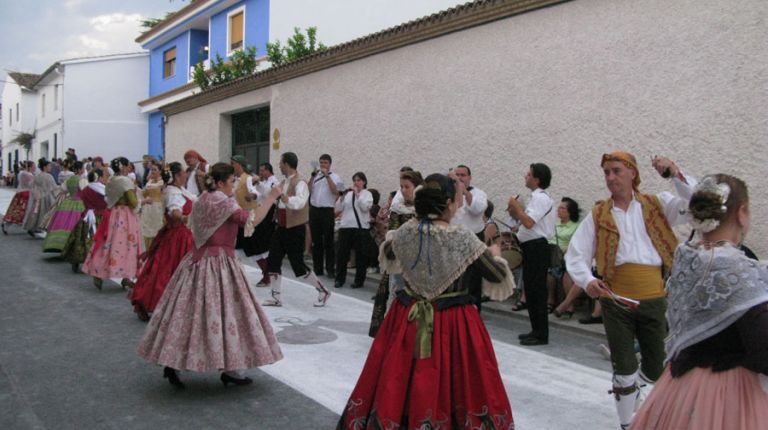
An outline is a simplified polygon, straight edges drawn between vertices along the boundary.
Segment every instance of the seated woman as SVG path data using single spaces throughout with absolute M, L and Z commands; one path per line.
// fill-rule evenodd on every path
M 184 389 L 177 370 L 188 370 L 198 372 L 220 370 L 222 384 L 246 385 L 253 382 L 238 371 L 274 363 L 282 358 L 281 351 L 268 319 L 250 288 L 246 274 L 235 254 L 235 242 L 239 226 L 245 226 L 246 236 L 262 220 L 283 190 L 278 186 L 273 187 L 262 205 L 250 212 L 240 208 L 234 200 L 234 169 L 227 163 L 216 163 L 204 179 L 205 190 L 194 204 L 190 217 L 195 248 L 183 258 L 170 280 L 139 345 L 138 352 L 146 361 L 164 366 L 164 375 L 175 388 Z
M 749 259 L 739 246 L 751 223 L 746 183 L 729 175 L 719 174 L 704 178 L 696 188 L 690 200 L 689 209 L 694 229 L 701 233 L 701 239 L 678 245 L 672 270 L 667 282 L 669 335 L 666 342 L 667 367 L 635 417 L 630 430 L 651 429 L 765 429 L 768 422 L 768 279 L 768 269 L 765 264 Z
M 558 220 L 555 226 L 555 237 L 549 242 L 560 251 L 557 258 L 553 258 L 554 267 L 550 267 L 548 275 L 549 303 L 550 307 L 555 304 L 556 288 L 558 281 L 562 283 L 565 298 L 553 311 L 556 317 L 561 318 L 565 316 L 570 319 L 574 313 L 573 302 L 584 291 L 575 285 L 566 271 L 564 256 L 567 251 L 569 243 L 579 224 L 580 210 L 578 203 L 569 197 L 563 197 L 557 211 Z
M 468 230 L 450 225 L 450 221 L 457 209 L 455 185 L 451 179 L 442 174 L 433 174 L 426 178 L 423 188 L 416 192 L 415 203 L 416 217 L 391 233 L 383 245 L 380 260 L 382 267 L 400 265 L 406 285 L 390 308 L 376 336 L 359 379 L 342 413 L 336 429 L 383 428 L 466 428 L 509 429 L 514 427 L 511 407 L 501 378 L 490 338 L 468 291 L 471 286 L 484 280 L 495 283 L 498 290 L 511 293 L 512 278 L 497 246 L 488 247 Z M 483 291 L 495 297 L 489 285 Z

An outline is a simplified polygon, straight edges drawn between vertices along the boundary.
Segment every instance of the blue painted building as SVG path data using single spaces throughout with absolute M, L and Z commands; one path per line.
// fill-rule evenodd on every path
M 149 82 L 149 97 L 139 103 L 142 111 L 149 114 L 149 124 L 147 153 L 157 157 L 165 157 L 164 127 L 165 121 L 159 107 L 187 97 L 199 91 L 192 79 L 192 68 L 202 60 L 207 69 L 211 60 L 219 56 L 226 61 L 237 51 L 252 46 L 256 48 L 257 58 L 266 55 L 266 44 L 269 40 L 269 0 L 198 0 L 191 3 L 135 40 L 144 48 L 150 51 Z

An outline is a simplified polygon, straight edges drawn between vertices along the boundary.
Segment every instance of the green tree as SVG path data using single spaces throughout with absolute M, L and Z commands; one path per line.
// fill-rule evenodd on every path
M 278 66 L 327 49 L 325 45 L 317 41 L 317 27 L 310 27 L 306 29 L 306 36 L 299 27 L 295 27 L 293 35 L 286 41 L 287 45 L 283 47 L 279 40 L 267 43 L 267 57 L 272 64 Z
M 218 53 L 215 59 L 211 61 L 211 65 L 210 70 L 205 70 L 202 52 L 200 54 L 198 63 L 194 66 L 193 75 L 193 79 L 198 85 L 203 90 L 240 78 L 251 75 L 255 72 L 257 64 L 255 47 L 252 46 L 236 51 L 231 57 L 230 61 L 225 61 Z

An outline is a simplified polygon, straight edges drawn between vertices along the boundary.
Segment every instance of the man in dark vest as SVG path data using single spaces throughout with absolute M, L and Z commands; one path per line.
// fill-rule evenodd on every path
M 284 177 L 282 184 L 283 193 L 278 202 L 277 217 L 277 227 L 272 237 L 267 264 L 270 276 L 271 298 L 263 304 L 267 306 L 282 306 L 281 291 L 281 271 L 283 257 L 287 255 L 292 269 L 296 277 L 302 277 L 319 292 L 314 307 L 324 307 L 331 294 L 318 279 L 314 272 L 304 263 L 303 254 L 306 233 L 305 226 L 309 220 L 309 210 L 308 206 L 309 192 L 306 182 L 300 178 L 296 170 L 298 163 L 298 158 L 295 153 L 287 152 L 280 157 L 279 168 Z

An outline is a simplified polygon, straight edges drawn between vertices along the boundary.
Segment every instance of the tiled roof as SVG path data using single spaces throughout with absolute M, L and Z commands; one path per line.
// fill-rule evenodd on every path
M 238 79 L 209 89 L 161 108 L 166 115 L 172 115 L 234 96 L 325 69 L 405 46 L 534 10 L 566 2 L 571 0 L 478 0 L 461 5 L 332 47 L 324 51 Z
M 39 79 L 41 75 L 28 73 L 11 72 L 6 73 L 17 83 L 21 86 L 30 89 L 34 86 L 35 82 Z

